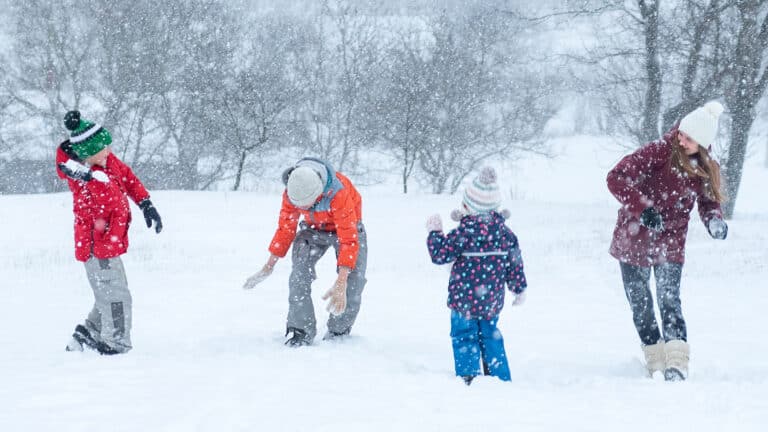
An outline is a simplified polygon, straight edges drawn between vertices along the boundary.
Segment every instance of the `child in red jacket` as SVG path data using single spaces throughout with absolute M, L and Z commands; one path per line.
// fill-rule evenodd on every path
M 131 220 L 128 196 L 142 209 L 148 228 L 154 220 L 157 234 L 162 230 L 161 218 L 149 198 L 149 193 L 131 170 L 110 151 L 111 137 L 108 131 L 99 125 L 81 118 L 79 111 L 69 111 L 65 117 L 65 125 L 71 132 L 71 137 L 58 147 L 56 159 L 58 176 L 67 180 L 73 195 L 75 254 L 77 261 L 84 262 L 88 279 L 94 293 L 95 303 L 84 324 L 76 326 L 75 331 L 66 347 L 66 351 L 83 351 L 84 345 L 102 354 L 116 354 L 128 352 L 132 347 L 130 338 L 132 301 L 120 255 L 124 254 L 128 247 L 128 230 Z

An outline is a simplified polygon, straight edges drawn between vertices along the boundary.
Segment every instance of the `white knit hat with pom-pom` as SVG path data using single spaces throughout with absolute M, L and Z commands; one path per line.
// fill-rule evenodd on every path
M 481 171 L 465 189 L 463 197 L 463 204 L 469 212 L 475 214 L 497 210 L 501 203 L 501 196 L 497 182 L 497 178 L 496 171 L 491 167 L 484 167 Z
M 681 121 L 678 129 L 688 135 L 700 145 L 704 147 L 709 147 L 713 142 L 717 134 L 719 116 L 721 115 L 724 110 L 723 106 L 717 101 L 711 101 L 687 114 Z

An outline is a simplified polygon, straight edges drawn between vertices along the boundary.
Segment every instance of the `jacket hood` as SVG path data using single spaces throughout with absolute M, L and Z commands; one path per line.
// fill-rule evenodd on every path
M 470 232 L 474 232 L 480 235 L 489 236 L 501 236 L 505 226 L 505 218 L 498 211 L 491 211 L 477 214 L 468 215 L 462 218 L 460 223 Z

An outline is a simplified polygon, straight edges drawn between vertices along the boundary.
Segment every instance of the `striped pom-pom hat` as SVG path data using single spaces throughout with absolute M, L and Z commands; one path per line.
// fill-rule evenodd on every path
M 83 160 L 98 153 L 113 142 L 108 131 L 98 124 L 87 120 L 81 119 L 81 115 L 79 111 L 74 110 L 66 113 L 64 120 L 65 125 L 71 132 L 70 141 L 72 148 L 79 158 Z
M 491 167 L 484 167 L 480 172 L 465 189 L 463 197 L 463 203 L 466 209 L 472 214 L 487 212 L 498 209 L 501 203 L 501 196 L 497 182 L 497 175 L 495 170 Z

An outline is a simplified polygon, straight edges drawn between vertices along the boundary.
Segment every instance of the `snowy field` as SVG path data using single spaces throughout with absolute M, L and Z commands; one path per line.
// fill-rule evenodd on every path
M 513 379 L 509 384 L 481 377 L 469 388 L 454 376 L 446 301 L 448 270 L 429 263 L 424 223 L 427 216 L 439 211 L 447 228 L 455 226 L 448 213 L 460 203 L 460 196 L 400 195 L 397 187 L 362 187 L 365 221 L 369 235 L 369 273 L 361 314 L 350 338 L 338 343 L 318 341 L 311 347 L 293 350 L 282 346 L 290 262 L 281 260 L 271 278 L 251 292 L 241 290 L 242 282 L 267 260 L 267 245 L 275 229 L 280 198 L 277 194 L 161 191 L 152 194 L 166 228 L 159 236 L 146 228 L 136 206 L 129 253 L 123 257 L 134 300 L 133 352 L 120 357 L 101 357 L 92 352 L 68 353 L 62 350 L 73 329 L 88 313 L 93 299 L 82 265 L 73 259 L 71 195 L 0 196 L 0 431 L 8 431 L 465 431 L 650 431 L 765 431 L 768 424 L 768 282 L 768 205 L 765 198 L 768 171 L 756 163 L 747 166 L 737 212 L 727 242 L 712 241 L 696 216 L 691 226 L 681 297 L 692 351 L 689 381 L 671 384 L 645 378 L 639 345 L 621 283 L 618 265 L 607 252 L 618 206 L 605 188 L 605 173 L 622 155 L 605 140 L 576 137 L 554 142 L 561 158 L 531 160 L 499 169 L 506 205 L 511 211 L 510 227 L 519 235 L 529 283 L 528 302 L 518 309 L 507 305 L 500 318 Z M 330 253 L 320 263 L 314 295 L 318 317 L 327 316 L 319 296 L 332 284 L 334 260 Z

